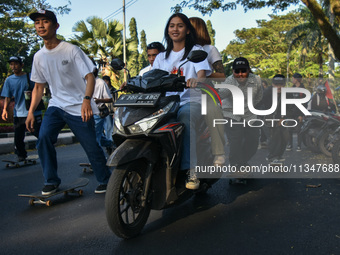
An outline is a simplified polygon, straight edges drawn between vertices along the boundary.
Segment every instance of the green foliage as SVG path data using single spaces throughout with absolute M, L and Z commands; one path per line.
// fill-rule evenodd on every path
M 213 29 L 212 24 L 210 20 L 209 19 L 206 23 L 208 32 L 211 40 L 211 45 L 215 45 L 215 39 L 216 31 Z
M 121 23 L 117 20 L 109 21 L 104 23 L 103 19 L 95 16 L 93 16 L 86 19 L 86 22 L 83 20 L 77 22 L 73 27 L 73 32 L 79 32 L 71 39 L 71 43 L 78 45 L 85 53 L 89 55 L 95 59 L 99 59 L 101 62 L 106 63 L 115 58 L 122 58 L 123 51 L 122 34 L 123 27 Z M 87 22 L 90 26 L 88 28 Z
M 41 47 L 39 45 L 40 41 L 36 34 L 32 23 L 28 17 L 28 14 L 34 11 L 34 10 L 44 8 L 53 10 L 61 14 L 70 12 L 69 11 L 68 5 L 53 8 L 46 0 L 27 0 L 23 1 L 19 0 L 7 0 L 3 1 L 0 1 L 0 90 L 6 77 L 11 74 L 8 63 L 7 62 L 10 56 L 16 55 L 22 57 L 25 65 L 24 70 L 28 72 L 30 71 L 34 53 Z
M 227 11 L 236 9 L 238 5 L 242 6 L 246 12 L 249 10 L 258 9 L 266 7 L 271 7 L 275 10 L 281 10 L 281 11 L 285 10 L 292 4 L 297 4 L 300 0 L 275 0 L 277 1 L 271 0 L 238 0 L 234 1 L 220 0 L 181 0 L 181 2 L 171 9 L 174 12 L 182 12 L 184 8 L 193 8 L 200 12 L 204 15 L 206 14 L 211 15 L 214 11 L 218 10 Z
M 147 46 L 146 35 L 144 30 L 142 30 L 141 33 L 141 37 L 140 37 L 142 53 L 140 54 L 139 55 L 138 61 L 139 63 L 139 70 L 140 70 L 148 65 L 147 52 Z
M 130 37 L 128 40 L 128 49 L 127 60 L 127 66 L 130 71 L 130 76 L 134 76 L 138 75 L 140 68 L 139 70 L 139 65 L 138 61 L 139 57 L 138 46 L 139 42 L 138 37 L 137 26 L 135 18 L 131 18 L 129 25 Z
M 271 20 L 257 20 L 258 27 L 254 28 L 237 30 L 235 31 L 236 39 L 232 41 L 223 52 L 233 59 L 240 56 L 246 57 L 249 61 L 254 71 L 258 74 L 265 78 L 271 77 L 277 73 L 285 73 L 286 67 L 286 55 L 288 47 L 285 37 L 286 32 L 293 28 L 297 22 L 298 14 L 294 13 L 290 13 L 284 16 L 270 15 Z

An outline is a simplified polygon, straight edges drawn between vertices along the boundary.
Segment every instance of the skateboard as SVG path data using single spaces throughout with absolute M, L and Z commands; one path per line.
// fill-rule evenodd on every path
M 275 167 L 280 167 L 284 166 L 284 162 L 282 161 L 276 160 L 274 161 L 269 163 L 270 166 Z
M 87 172 L 92 173 L 93 171 L 91 164 L 92 163 L 79 163 L 79 166 L 83 167 L 83 172 L 85 173 Z
M 74 182 L 69 184 L 61 185 L 56 192 L 48 195 L 42 195 L 40 191 L 29 194 L 18 194 L 19 197 L 25 197 L 30 198 L 29 201 L 29 205 L 42 204 L 46 205 L 47 206 L 51 206 L 52 204 L 51 200 L 48 199 L 59 194 L 64 193 L 64 195 L 68 195 L 69 193 L 73 194 L 75 193 L 82 197 L 83 193 L 83 189 L 76 189 L 85 186 L 89 183 L 89 179 L 85 178 L 80 178 L 75 181 Z
M 6 168 L 14 167 L 17 168 L 24 166 L 36 164 L 37 161 L 35 160 L 39 159 L 39 156 L 37 155 L 31 155 L 26 158 L 26 159 L 22 161 L 12 160 L 8 160 L 6 159 L 1 161 L 8 163 L 6 164 Z
M 229 179 L 229 184 L 232 185 L 237 184 L 241 184 L 246 185 L 247 183 L 247 179 L 235 178 L 231 179 Z

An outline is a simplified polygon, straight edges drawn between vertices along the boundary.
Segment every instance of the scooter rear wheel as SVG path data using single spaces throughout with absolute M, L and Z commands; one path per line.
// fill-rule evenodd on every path
M 141 231 L 146 223 L 150 212 L 150 205 L 146 200 L 145 207 L 142 206 L 142 198 L 144 183 L 145 183 L 146 163 L 142 160 L 137 160 L 124 165 L 115 169 L 110 178 L 107 188 L 105 199 L 106 215 L 108 223 L 112 231 L 119 237 L 127 239 L 138 235 Z

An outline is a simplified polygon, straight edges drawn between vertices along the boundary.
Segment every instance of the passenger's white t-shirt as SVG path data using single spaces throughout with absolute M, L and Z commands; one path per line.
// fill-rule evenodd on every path
M 45 46 L 34 55 L 31 80 L 37 83 L 48 83 L 52 97 L 49 102 L 49 107 L 54 106 L 59 108 L 72 115 L 77 116 L 81 116 L 81 108 L 85 94 L 86 86 L 85 76 L 88 74 L 93 72 L 95 67 L 92 62 L 78 46 L 62 41 L 53 50 L 48 50 Z M 99 112 L 92 98 L 91 103 L 92 110 L 94 114 L 98 114 Z
M 177 74 L 179 66 L 187 60 L 182 60 L 185 51 L 184 47 L 180 52 L 171 51 L 171 52 L 168 58 L 166 58 L 166 52 L 159 53 L 156 58 L 153 64 L 153 69 L 159 69 L 167 71 L 172 74 Z M 206 58 L 204 61 L 198 63 L 188 62 L 182 66 L 180 72 L 181 76 L 185 76 L 185 80 L 193 78 L 197 78 L 197 72 L 204 70 L 206 71 L 206 76 L 209 76 L 212 71 Z M 167 95 L 172 95 L 176 94 L 180 95 L 181 99 L 181 106 L 191 101 L 200 102 L 201 92 L 197 89 L 186 89 L 182 92 L 168 92 Z M 196 45 L 191 50 L 204 50 L 201 46 Z
M 152 70 L 152 66 L 150 65 L 148 65 L 148 66 L 144 68 L 141 70 L 140 69 L 139 76 L 141 76 L 145 73 L 151 70 Z
M 222 59 L 221 55 L 215 46 L 211 45 L 204 45 L 203 48 L 208 54 L 207 60 L 208 60 L 210 67 L 213 71 L 213 66 L 212 66 L 215 62 L 223 60 Z

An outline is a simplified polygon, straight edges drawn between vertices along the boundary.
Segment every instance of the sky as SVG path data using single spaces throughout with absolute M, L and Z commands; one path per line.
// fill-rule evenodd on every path
M 138 35 L 140 39 L 140 33 L 143 29 L 146 33 L 147 43 L 155 41 L 163 42 L 164 29 L 168 19 L 172 15 L 171 8 L 183 0 L 125 0 L 126 7 L 126 36 L 129 37 L 129 30 L 128 25 L 132 17 L 136 18 Z M 268 14 L 272 14 L 272 8 L 267 8 L 256 10 L 251 10 L 245 13 L 242 7 L 238 6 L 236 10 L 226 12 L 218 11 L 213 12 L 211 16 L 207 15 L 203 16 L 200 12 L 187 8 L 183 9 L 183 13 L 190 17 L 194 16 L 203 18 L 206 21 L 211 20 L 213 28 L 216 32 L 215 39 L 215 45 L 219 51 L 224 50 L 231 40 L 235 39 L 234 30 L 245 28 L 257 27 L 256 20 L 264 19 L 269 20 Z M 71 13 L 57 16 L 60 26 L 58 33 L 68 39 L 73 36 L 72 28 L 77 21 L 84 20 L 92 16 L 97 16 L 109 20 L 117 19 L 123 24 L 123 12 L 118 10 L 123 6 L 123 0 L 71 0 Z M 48 1 L 53 7 L 65 5 L 69 2 L 66 0 L 50 0 Z M 283 14 L 281 11 L 277 14 Z

